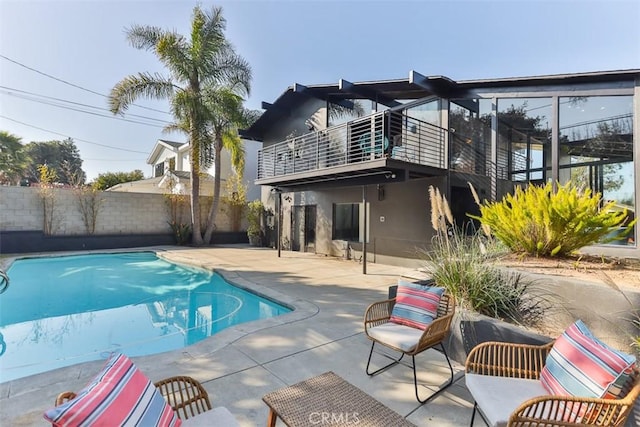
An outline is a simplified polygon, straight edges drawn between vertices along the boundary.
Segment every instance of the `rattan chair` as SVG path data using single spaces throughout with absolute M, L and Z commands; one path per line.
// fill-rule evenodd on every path
M 632 381 L 621 394 L 626 397 L 619 399 L 604 399 L 551 395 L 545 395 L 529 398 L 513 409 L 508 420 L 508 427 L 553 426 L 601 426 L 622 427 L 632 411 L 634 402 L 640 393 L 640 372 L 636 369 Z M 468 355 L 465 366 L 465 372 L 481 376 L 501 377 L 507 379 L 538 380 L 554 341 L 541 346 L 496 342 L 488 342 L 477 345 Z M 487 387 L 478 388 L 475 396 L 467 378 L 467 385 L 475 401 L 470 425 L 472 426 L 477 410 L 488 425 L 487 418 L 477 400 L 496 390 L 489 391 Z M 580 420 L 572 419 L 567 415 L 568 411 L 574 414 L 584 414 Z
M 415 394 L 416 398 L 420 403 L 424 403 L 452 384 L 454 374 L 452 366 L 443 344 L 449 333 L 455 310 L 455 300 L 453 296 L 445 292 L 439 303 L 437 316 L 422 333 L 410 349 L 403 349 L 392 343 L 378 339 L 370 335 L 370 330 L 375 327 L 389 323 L 392 311 L 395 304 L 395 298 L 373 303 L 366 309 L 364 323 L 365 334 L 372 342 L 365 372 L 371 377 L 399 363 L 405 355 L 411 356 L 412 360 Z M 419 395 L 415 359 L 416 355 L 436 346 L 439 346 L 447 361 L 450 371 L 450 377 L 447 383 L 431 394 L 421 399 Z M 370 373 L 370 366 L 374 347 L 376 343 L 401 353 L 399 358 L 384 366 Z M 413 329 L 406 325 L 404 328 Z
M 207 392 L 197 380 L 187 376 L 174 376 L 154 383 L 165 399 L 178 415 L 180 419 L 185 420 L 194 417 L 199 414 L 211 410 L 212 408 Z M 58 406 L 76 397 L 76 393 L 69 391 L 58 394 L 54 406 Z

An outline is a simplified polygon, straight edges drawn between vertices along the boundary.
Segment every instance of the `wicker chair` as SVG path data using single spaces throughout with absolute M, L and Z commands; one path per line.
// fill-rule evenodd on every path
M 640 373 L 636 368 L 633 382 L 623 391 L 624 399 L 604 399 L 551 395 L 544 395 L 528 398 L 511 412 L 507 426 L 514 427 L 545 426 L 603 426 L 622 427 L 632 411 L 634 402 L 640 393 Z M 477 345 L 468 355 L 465 366 L 465 372 L 474 374 L 478 377 L 486 376 L 525 380 L 538 380 L 554 341 L 541 346 L 496 342 L 488 342 Z M 472 427 L 477 410 L 488 425 L 487 418 L 477 400 L 492 393 L 494 401 L 498 393 L 485 385 L 478 388 L 475 394 L 473 387 L 469 387 L 469 376 L 466 384 L 475 400 L 470 426 Z M 567 420 L 568 411 L 574 414 L 584 414 L 581 420 Z M 502 409 L 509 412 L 508 406 Z
M 382 340 L 370 335 L 371 329 L 390 322 L 391 313 L 395 304 L 395 298 L 377 302 L 370 305 L 365 312 L 364 327 L 366 336 L 371 340 L 372 344 L 367 363 L 366 372 L 370 377 L 399 363 L 405 355 L 411 355 L 414 381 L 415 395 L 418 402 L 424 403 L 452 384 L 454 375 L 451 363 L 444 347 L 443 342 L 448 335 L 455 311 L 455 300 L 453 296 L 445 292 L 439 303 L 437 317 L 422 333 L 410 349 L 403 349 L 391 342 Z M 415 358 L 416 355 L 435 346 L 439 346 L 447 361 L 450 371 L 450 377 L 447 383 L 442 386 L 435 392 L 421 399 L 418 392 Z M 370 365 L 374 347 L 376 343 L 401 353 L 399 358 L 384 366 L 370 373 Z M 414 330 L 406 325 L 407 330 Z
M 186 420 L 197 415 L 211 410 L 212 408 L 207 392 L 197 380 L 187 376 L 174 376 L 154 383 L 165 399 L 178 415 L 179 419 Z M 76 397 L 76 393 L 69 391 L 58 394 L 54 405 L 58 406 Z

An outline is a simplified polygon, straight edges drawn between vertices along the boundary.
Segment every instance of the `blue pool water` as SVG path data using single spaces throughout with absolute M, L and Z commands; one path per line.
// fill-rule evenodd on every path
M 227 283 L 220 275 L 203 270 L 172 264 L 149 252 L 105 254 L 24 259 L 16 260 L 9 269 L 10 286 L 0 297 L 0 368 L 0 382 L 6 381 L 82 362 L 106 358 L 112 351 L 120 351 L 130 356 L 148 355 L 181 348 L 196 343 L 228 327 L 244 322 L 276 316 L 290 311 L 288 308 Z

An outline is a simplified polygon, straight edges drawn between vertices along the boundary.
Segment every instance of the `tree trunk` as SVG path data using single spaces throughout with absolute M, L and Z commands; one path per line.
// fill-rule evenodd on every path
M 222 141 L 221 137 L 216 137 L 215 146 L 215 152 L 214 165 L 215 173 L 214 180 L 213 201 L 208 216 L 206 229 L 204 235 L 204 243 L 210 243 L 212 234 L 214 230 L 216 216 L 219 204 L 221 180 L 220 172 L 221 168 L 221 163 Z
M 192 243 L 193 245 L 202 246 L 204 243 L 202 236 L 200 224 L 200 214 L 199 193 L 200 181 L 199 183 L 200 162 L 199 143 L 197 139 L 197 132 L 192 125 L 191 134 L 190 152 L 191 168 L 190 176 L 191 184 L 191 207 Z

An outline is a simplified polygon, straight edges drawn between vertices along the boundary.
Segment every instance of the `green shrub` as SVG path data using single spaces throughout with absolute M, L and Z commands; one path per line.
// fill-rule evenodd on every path
M 174 234 L 175 239 L 177 245 L 185 245 L 190 240 L 192 231 L 191 224 L 183 223 L 178 223 L 174 221 L 170 221 L 169 224 Z
M 519 322 L 534 322 L 543 312 L 543 300 L 530 292 L 531 282 L 525 280 L 521 275 L 498 268 L 493 263 L 494 259 L 506 251 L 500 243 L 478 231 L 470 229 L 468 234 L 454 225 L 445 196 L 430 187 L 430 196 L 432 213 L 431 224 L 436 231 L 430 250 L 424 253 L 424 270 L 438 285 L 443 287 L 456 298 L 459 305 L 486 315 L 497 318 L 504 318 Z
M 247 219 L 248 223 L 247 234 L 250 236 L 261 236 L 262 232 L 261 223 L 261 219 L 263 215 L 264 211 L 264 207 L 263 203 L 259 200 L 255 200 L 248 203 Z
M 511 251 L 539 256 L 565 256 L 585 246 L 601 241 L 606 242 L 616 238 L 605 239 L 608 234 L 616 230 L 627 221 L 627 211 L 613 211 L 614 203 L 610 202 L 603 206 L 600 193 L 593 194 L 589 189 L 582 191 L 569 182 L 564 185 L 558 185 L 555 192 L 551 183 L 542 186 L 530 185 L 524 190 L 520 187 L 516 188 L 515 195 L 508 194 L 500 202 L 486 202 L 480 205 L 481 216 L 469 216 L 480 221 L 483 225 L 489 227 L 492 234 L 506 245 Z M 628 225 L 629 231 L 635 220 Z
M 503 318 L 519 322 L 534 322 L 541 313 L 541 301 L 529 292 L 531 283 L 523 278 L 520 274 L 512 273 L 494 266 L 492 262 L 500 251 L 480 233 L 466 235 L 458 228 L 450 228 L 447 234 L 439 233 L 433 238 L 431 250 L 426 253 L 425 271 L 438 285 L 443 287 L 454 296 L 460 305 L 485 315 L 496 318 Z

